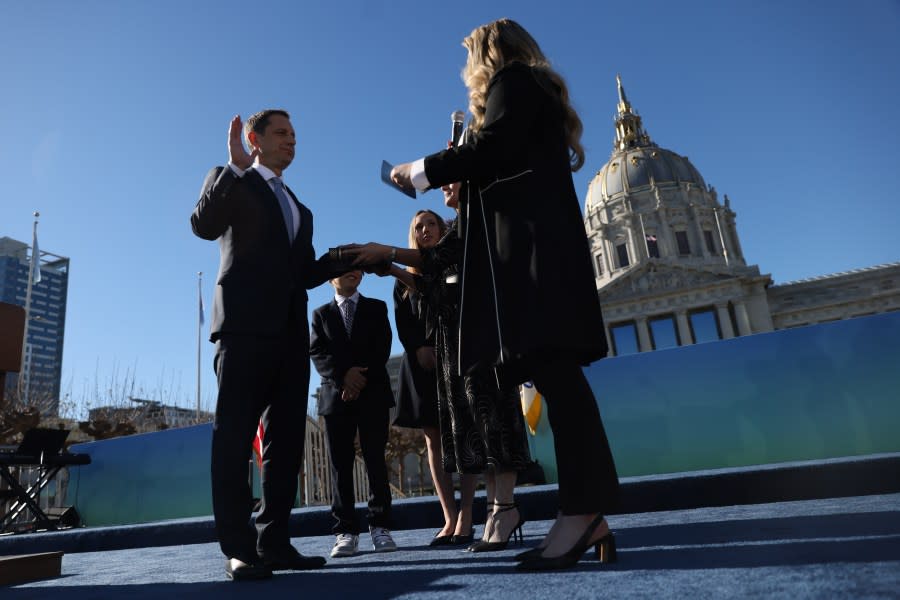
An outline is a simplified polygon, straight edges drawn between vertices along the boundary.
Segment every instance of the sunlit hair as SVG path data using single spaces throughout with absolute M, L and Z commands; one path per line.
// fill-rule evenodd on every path
M 514 21 L 504 18 L 479 27 L 463 40 L 463 45 L 468 51 L 468 59 L 462 77 L 469 91 L 469 110 L 472 115 L 471 129 L 476 132 L 481 129 L 484 119 L 488 86 L 492 77 L 506 65 L 512 62 L 520 62 L 544 72 L 560 90 L 559 97 L 564 110 L 564 122 L 567 144 L 570 151 L 570 163 L 572 171 L 580 169 L 584 163 L 584 150 L 580 140 L 583 130 L 582 122 L 570 104 L 568 89 L 564 79 L 553 69 L 534 38 L 522 27 Z
M 431 215 L 435 218 L 438 225 L 439 232 L 438 239 L 442 238 L 446 233 L 448 228 L 447 224 L 443 218 L 432 210 L 424 209 L 416 212 L 410 224 L 409 229 L 408 240 L 409 248 L 416 249 L 421 249 L 416 238 L 415 231 L 416 220 L 422 215 L 427 213 Z M 407 270 L 412 273 L 418 274 L 420 272 L 415 268 L 408 265 Z
M 250 116 L 246 121 L 244 125 L 244 136 L 249 146 L 250 144 L 249 135 L 251 131 L 255 132 L 259 135 L 263 135 L 270 120 L 273 115 L 280 115 L 290 120 L 290 116 L 287 111 L 280 109 L 267 109 L 258 112 Z

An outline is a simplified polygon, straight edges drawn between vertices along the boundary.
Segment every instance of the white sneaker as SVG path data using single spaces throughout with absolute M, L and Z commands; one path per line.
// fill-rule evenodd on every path
M 342 533 L 336 536 L 335 543 L 330 554 L 331 557 L 349 557 L 357 554 L 358 550 L 359 536 L 354 534 Z
M 397 546 L 393 539 L 389 530 L 381 527 L 374 527 L 370 526 L 370 532 L 372 539 L 373 547 L 376 552 L 388 552 L 397 550 Z

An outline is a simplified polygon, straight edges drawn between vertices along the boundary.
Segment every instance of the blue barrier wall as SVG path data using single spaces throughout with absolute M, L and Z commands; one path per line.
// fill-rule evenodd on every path
M 891 313 L 598 361 L 585 371 L 598 399 L 620 476 L 646 475 L 900 451 L 900 313 Z M 71 451 L 91 454 L 92 464 L 72 471 L 68 502 L 73 503 L 87 525 L 132 523 L 211 514 L 209 466 L 211 428 L 210 424 L 77 445 Z M 543 466 L 549 482 L 556 481 L 555 459 L 545 409 L 536 436 L 529 438 L 533 455 Z
M 895 312 L 597 361 L 585 370 L 600 407 L 620 476 L 631 476 L 839 457 L 900 451 L 900 313 Z M 533 455 L 544 467 L 549 481 L 556 481 L 555 457 L 545 409 L 536 434 L 530 441 Z
M 211 440 L 212 424 L 194 426 L 73 445 L 69 451 L 91 455 L 91 464 L 71 471 L 67 502 L 75 506 L 84 524 L 90 526 L 147 522 L 163 519 L 210 515 L 212 511 L 210 472 Z

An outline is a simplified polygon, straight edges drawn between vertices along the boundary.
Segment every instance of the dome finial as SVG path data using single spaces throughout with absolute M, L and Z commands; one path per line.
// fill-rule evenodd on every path
M 622 84 L 621 77 L 617 72 L 616 78 L 618 90 L 619 102 L 618 107 L 618 111 L 620 115 L 631 112 L 631 108 L 630 104 L 627 99 L 624 88 Z
M 626 96 L 620 75 L 616 74 L 619 101 L 617 106 L 618 110 L 618 115 L 616 119 L 616 139 L 614 143 L 614 151 L 623 151 L 629 148 L 654 145 L 643 129 L 640 116 L 636 114 Z

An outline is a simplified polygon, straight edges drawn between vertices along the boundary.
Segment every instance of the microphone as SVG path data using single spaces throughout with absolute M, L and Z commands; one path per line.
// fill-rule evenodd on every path
M 452 145 L 457 146 L 463 131 L 463 126 L 465 115 L 463 111 L 457 110 L 451 114 L 452 127 L 451 134 Z

